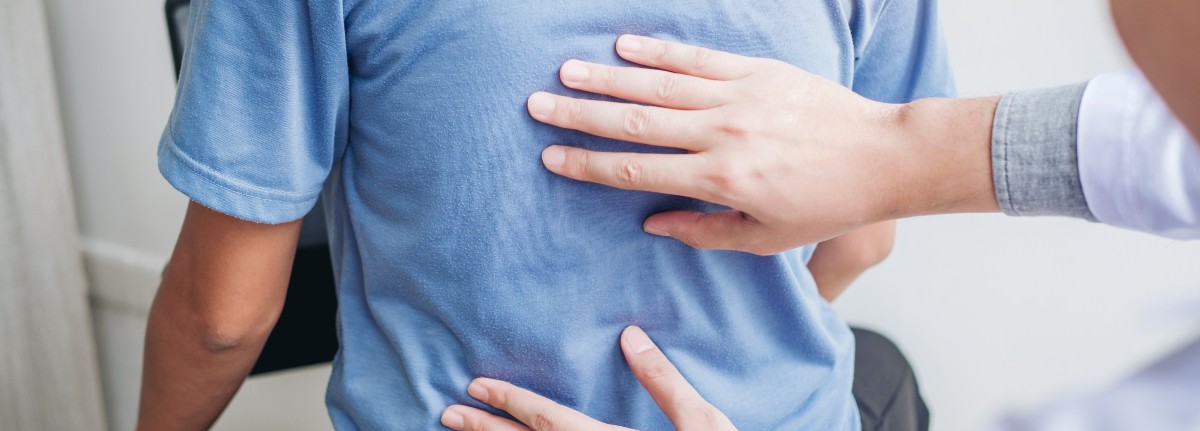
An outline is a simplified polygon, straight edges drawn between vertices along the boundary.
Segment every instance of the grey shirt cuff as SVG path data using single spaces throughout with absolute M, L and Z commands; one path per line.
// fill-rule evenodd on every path
M 1080 180 L 1077 152 L 1077 127 L 1081 101 L 1087 84 L 1083 83 L 1059 88 L 1014 93 L 1002 96 L 994 119 L 992 139 L 992 167 L 996 196 L 1003 213 L 1015 216 L 1031 216 L 1054 215 L 1096 220 L 1087 204 Z

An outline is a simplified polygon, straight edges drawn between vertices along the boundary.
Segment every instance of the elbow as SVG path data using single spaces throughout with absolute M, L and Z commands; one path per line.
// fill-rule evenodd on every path
M 878 235 L 868 242 L 861 253 L 862 262 L 865 268 L 873 267 L 881 263 L 889 257 L 894 249 L 895 239 L 894 231 Z
M 211 353 L 222 353 L 252 349 L 256 350 L 260 348 L 270 334 L 278 317 L 278 310 L 244 314 L 234 311 L 204 312 L 198 313 L 196 329 L 197 339 L 204 350 Z
M 894 248 L 895 240 L 895 227 L 894 222 L 886 222 L 876 225 L 870 226 L 852 234 L 856 237 L 851 241 L 847 241 L 847 246 L 850 250 L 847 254 L 848 265 L 853 266 L 860 273 L 880 264 L 890 256 Z
M 247 340 L 251 340 L 257 338 L 255 333 L 239 331 L 235 328 L 230 328 L 214 326 L 208 326 L 203 329 L 199 338 L 201 346 L 207 351 L 211 353 L 221 353 L 238 350 L 247 344 Z
M 188 295 L 181 295 L 174 291 L 160 289 L 151 307 L 147 331 L 147 344 L 165 342 L 182 347 L 189 352 L 205 354 L 233 353 L 259 349 L 271 332 L 282 308 L 282 300 L 254 305 L 244 301 L 212 300 L 208 298 L 195 298 Z
M 275 327 L 277 313 L 268 317 L 254 318 L 219 316 L 205 316 L 201 318 L 198 331 L 200 344 L 207 352 L 218 353 L 240 351 L 248 348 L 259 349 Z

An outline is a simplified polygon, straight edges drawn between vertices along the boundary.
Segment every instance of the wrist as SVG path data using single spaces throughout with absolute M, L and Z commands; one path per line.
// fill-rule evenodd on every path
M 932 214 L 994 212 L 1000 211 L 996 198 L 991 159 L 992 128 L 999 97 L 968 99 L 924 99 L 896 106 L 892 128 L 897 141 L 892 147 L 898 151 L 893 156 L 891 197 L 884 209 L 888 219 L 893 219 Z

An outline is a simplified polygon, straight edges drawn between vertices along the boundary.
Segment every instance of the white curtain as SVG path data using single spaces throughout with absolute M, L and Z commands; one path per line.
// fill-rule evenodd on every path
M 42 0 L 0 0 L 0 431 L 104 430 L 105 426 L 97 362 L 67 170 L 47 38 Z

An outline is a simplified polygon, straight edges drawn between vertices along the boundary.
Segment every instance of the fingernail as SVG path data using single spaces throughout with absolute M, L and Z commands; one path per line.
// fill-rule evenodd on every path
M 553 170 L 562 167 L 565 162 L 565 150 L 558 146 L 550 146 L 543 151 L 541 157 L 544 164 L 547 168 Z
M 530 96 L 528 100 L 528 108 L 531 115 L 540 119 L 548 118 L 555 108 L 555 101 L 552 95 L 544 92 L 537 92 Z
M 465 421 L 463 416 L 447 408 L 443 413 L 441 420 L 442 425 L 454 430 L 460 430 L 465 426 Z
M 622 35 L 617 42 L 617 50 L 622 53 L 629 54 L 637 54 L 642 48 L 640 41 L 638 41 L 636 37 L 629 35 Z
M 560 70 L 560 76 L 565 85 L 574 86 L 584 83 L 590 75 L 590 71 L 588 69 L 582 62 L 575 60 L 570 60 L 563 64 Z
M 650 234 L 658 236 L 666 237 L 670 237 L 670 235 L 663 225 L 661 226 L 647 221 L 644 225 L 644 231 Z
M 486 387 L 482 384 L 477 381 L 473 381 L 469 386 L 467 390 L 468 394 L 474 398 L 478 400 L 483 402 L 487 402 L 489 398 L 489 393 Z
M 635 354 L 639 354 L 654 348 L 654 345 L 645 332 L 640 328 L 636 326 L 630 326 L 625 329 L 623 336 L 623 341 L 627 349 L 631 351 Z

